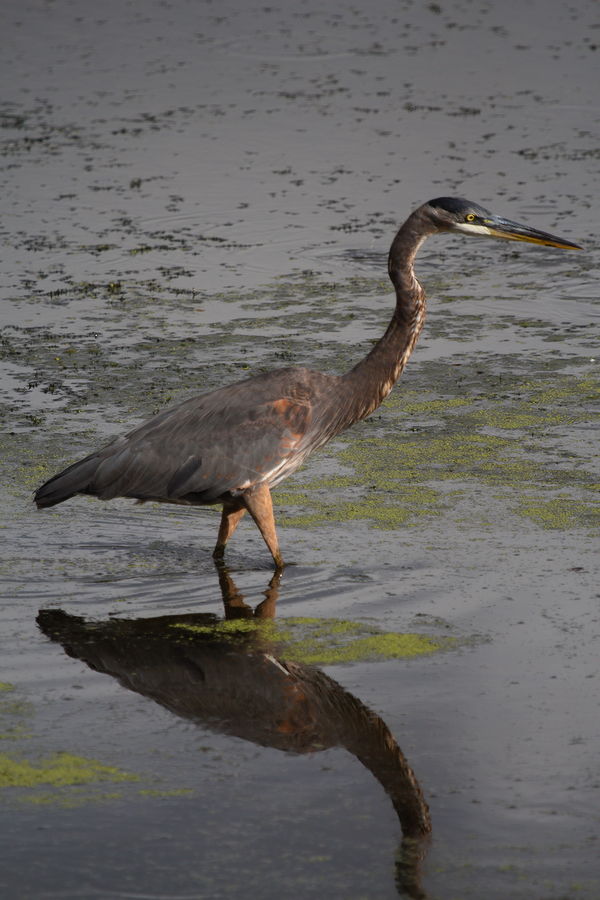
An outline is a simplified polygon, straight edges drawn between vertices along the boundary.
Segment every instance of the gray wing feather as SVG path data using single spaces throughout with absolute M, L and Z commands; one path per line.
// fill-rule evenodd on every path
M 302 369 L 287 369 L 250 379 L 186 401 L 161 413 L 60 473 L 40 488 L 35 497 L 38 506 L 51 506 L 78 493 L 89 493 L 105 499 L 121 496 L 152 500 L 186 500 L 193 503 L 211 503 L 227 492 L 237 492 L 263 480 L 270 471 L 295 456 L 306 441 L 312 420 L 315 379 L 332 378 Z

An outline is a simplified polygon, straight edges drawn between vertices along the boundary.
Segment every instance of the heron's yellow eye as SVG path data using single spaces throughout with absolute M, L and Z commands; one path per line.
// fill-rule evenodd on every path
M 476 217 L 476 215 L 471 213 L 466 216 L 466 221 L 471 222 L 475 221 Z

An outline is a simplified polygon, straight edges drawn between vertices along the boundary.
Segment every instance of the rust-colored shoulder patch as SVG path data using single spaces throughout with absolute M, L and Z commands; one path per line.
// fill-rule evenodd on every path
M 312 410 L 309 404 L 301 403 L 288 398 L 282 398 L 269 404 L 275 412 L 278 417 L 295 437 L 299 438 L 306 433 L 312 417 Z

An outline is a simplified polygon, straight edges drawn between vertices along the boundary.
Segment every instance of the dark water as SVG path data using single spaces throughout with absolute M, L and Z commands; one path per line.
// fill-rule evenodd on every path
M 0 106 L 2 375 L 4 520 L 0 716 L 2 896 L 20 898 L 396 897 L 591 900 L 600 897 L 598 727 L 598 378 L 597 231 L 600 22 L 595 3 L 410 3 L 249 5 L 236 2 L 6 2 L 1 11 L 3 87 Z M 292 361 L 338 372 L 353 364 L 383 330 L 392 305 L 384 261 L 394 228 L 418 202 L 450 193 L 586 245 L 584 254 L 452 237 L 431 240 L 420 252 L 418 270 L 430 297 L 430 318 L 408 370 L 382 410 L 321 452 L 275 494 L 284 556 L 296 562 L 273 584 L 266 549 L 251 525 L 241 527 L 228 552 L 229 574 L 217 573 L 210 557 L 218 521 L 216 512 L 78 500 L 41 514 L 30 503 L 32 489 L 63 465 L 172 400 Z

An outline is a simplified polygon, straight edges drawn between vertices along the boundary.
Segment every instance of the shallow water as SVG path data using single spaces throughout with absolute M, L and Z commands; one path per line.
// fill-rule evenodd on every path
M 3 194 L 1 295 L 4 518 L 0 709 L 2 896 L 43 898 L 392 897 L 590 899 L 600 896 L 598 853 L 598 395 L 597 219 L 599 26 L 594 3 L 410 4 L 271 3 L 105 2 L 4 2 L 0 163 Z M 228 550 L 228 574 L 217 572 L 211 560 L 217 512 L 79 499 L 41 514 L 30 504 L 31 491 L 54 471 L 173 400 L 292 361 L 339 373 L 354 363 L 384 329 L 393 302 L 384 261 L 396 225 L 420 201 L 449 193 L 469 197 L 505 215 L 585 244 L 585 254 L 447 236 L 426 243 L 416 267 L 431 299 L 427 326 L 399 386 L 378 412 L 317 454 L 275 494 L 284 556 L 296 563 L 274 584 L 262 539 L 244 522 Z

